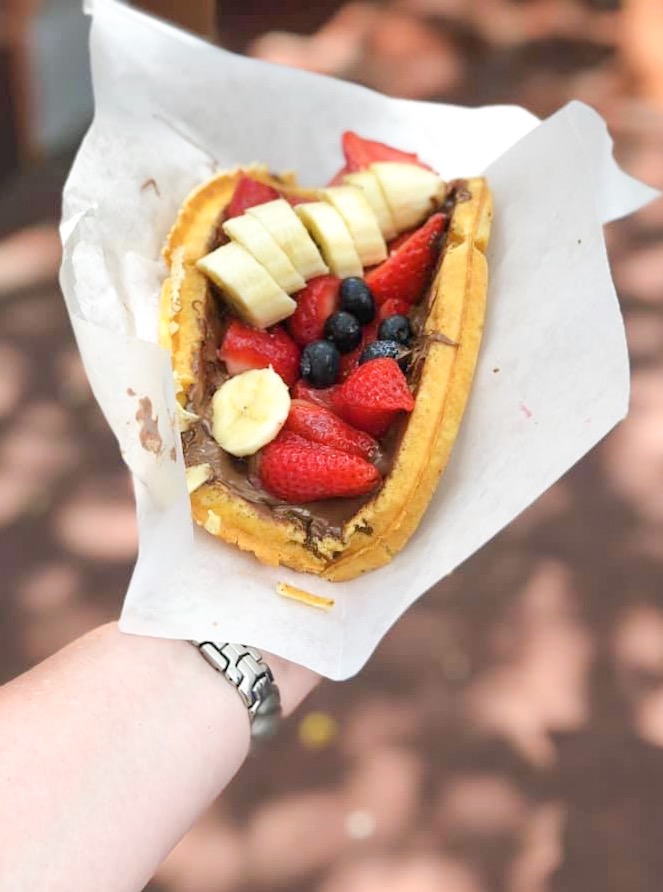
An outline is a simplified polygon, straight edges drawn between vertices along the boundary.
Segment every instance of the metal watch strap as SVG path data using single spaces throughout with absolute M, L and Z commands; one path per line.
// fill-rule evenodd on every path
M 229 643 L 199 642 L 192 641 L 207 662 L 235 687 L 249 712 L 251 724 L 251 735 L 252 745 L 271 738 L 277 730 L 281 716 L 281 708 L 280 693 L 269 667 L 264 661 L 259 651 L 249 646 Z

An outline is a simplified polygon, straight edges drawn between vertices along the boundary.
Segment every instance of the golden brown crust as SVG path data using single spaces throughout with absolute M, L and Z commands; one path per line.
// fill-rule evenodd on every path
M 331 535 L 316 538 L 296 522 L 273 515 L 241 497 L 220 481 L 202 485 L 190 495 L 194 520 L 215 536 L 253 554 L 264 563 L 289 567 L 337 581 L 346 581 L 389 562 L 410 538 L 421 520 L 451 453 L 470 391 L 483 328 L 487 282 L 486 248 L 492 215 L 492 196 L 484 179 L 466 180 L 468 199 L 457 203 L 452 216 L 443 258 L 431 288 L 428 314 L 424 327 L 427 346 L 415 401 L 396 460 L 379 493 L 345 524 L 341 539 Z M 193 192 L 184 204 L 163 251 L 171 271 L 162 288 L 160 343 L 171 351 L 178 399 L 185 406 L 190 388 L 196 383 L 196 358 L 201 349 L 204 329 L 201 319 L 206 301 L 212 299 L 205 277 L 195 268 L 195 261 L 205 254 L 222 209 L 231 197 L 240 170 L 219 175 Z M 265 168 L 257 165 L 245 169 L 264 182 L 283 188 L 284 180 L 293 192 L 297 190 L 291 177 L 271 178 Z

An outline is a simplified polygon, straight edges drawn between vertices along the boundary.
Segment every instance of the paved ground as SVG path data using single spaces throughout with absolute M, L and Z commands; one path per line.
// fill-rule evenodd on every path
M 258 765 L 238 777 L 222 800 L 197 824 L 160 870 L 150 892 L 611 892 L 659 892 L 663 871 L 663 399 L 663 201 L 630 220 L 609 227 L 611 261 L 626 317 L 633 364 L 633 401 L 629 420 L 508 529 L 408 613 L 384 641 L 366 670 L 349 684 L 323 684 Z M 0 264 L 0 565 L 3 571 L 0 605 L 0 681 L 26 668 L 86 629 L 116 615 L 136 547 L 130 490 L 113 441 L 87 391 L 54 276 L 59 251 L 53 228 L 66 160 L 28 173 L 0 194 L 0 238 Z M 475 21 L 460 2 L 427 3 L 445 16 L 424 16 L 426 0 L 409 0 L 380 13 L 360 3 L 347 8 L 316 41 L 270 36 L 252 50 L 356 78 L 395 93 L 477 102 L 516 101 L 544 115 L 573 95 L 594 103 L 611 122 L 620 159 L 635 174 L 663 187 L 663 118 L 642 96 L 656 97 L 656 72 L 647 65 L 646 32 L 640 51 L 615 52 L 628 24 L 602 3 L 487 1 Z M 245 31 L 234 43 L 245 45 L 253 35 Z

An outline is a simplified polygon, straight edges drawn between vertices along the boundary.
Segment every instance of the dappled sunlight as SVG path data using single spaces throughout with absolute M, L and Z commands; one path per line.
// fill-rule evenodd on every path
M 549 765 L 554 759 L 554 748 L 547 734 L 554 729 L 579 727 L 588 716 L 586 674 L 592 650 L 591 638 L 578 621 L 568 572 L 562 565 L 549 562 L 541 565 L 535 570 L 512 615 L 494 630 L 493 645 L 498 664 L 484 677 L 478 678 L 469 688 L 467 694 L 467 713 L 481 727 L 504 734 L 528 758 L 538 765 Z
M 97 485 L 84 488 L 72 493 L 71 498 L 55 517 L 55 524 L 58 538 L 63 546 L 79 557 L 95 560 L 118 561 L 128 561 L 134 557 L 137 549 L 137 528 L 133 503 L 123 485 L 124 481 L 109 480 Z
M 322 685 L 173 851 L 148 889 L 157 892 L 625 892 L 658 891 L 663 872 L 663 590 L 663 198 L 634 216 L 606 227 L 609 254 L 624 313 L 634 376 L 630 415 L 602 443 L 504 531 L 412 608 L 386 636 L 365 670 L 349 683 Z M 0 527 L 0 680 L 27 668 L 83 632 L 118 615 L 137 549 L 132 486 L 108 427 L 92 398 L 57 284 L 60 249 L 55 223 L 65 163 L 43 172 L 41 165 L 18 175 L 21 212 L 0 197 Z M 354 80 L 391 94 L 471 104 L 522 103 L 543 117 L 574 97 L 590 102 L 605 116 L 615 138 L 617 158 L 634 175 L 663 188 L 663 56 L 655 19 L 649 28 L 641 10 L 662 6 L 657 0 L 635 0 L 618 13 L 607 0 L 484 0 L 393 0 L 340 4 L 315 34 L 295 33 L 296 10 L 288 8 L 290 31 L 263 33 L 261 13 L 245 17 L 244 44 L 257 56 Z
M 663 366 L 634 371 L 632 382 L 632 392 L 629 419 L 615 431 L 604 450 L 610 483 L 621 496 L 630 503 L 633 510 L 644 519 L 657 524 L 663 521 L 663 412 Z
M 321 887 L 319 892 L 488 892 L 466 866 L 459 862 L 436 856 L 431 853 L 404 857 L 376 856 L 359 859 L 337 869 Z

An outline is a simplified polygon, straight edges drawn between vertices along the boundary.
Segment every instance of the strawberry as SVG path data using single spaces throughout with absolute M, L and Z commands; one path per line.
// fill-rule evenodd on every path
M 294 312 L 288 319 L 286 324 L 291 335 L 297 343 L 303 346 L 313 341 L 324 338 L 324 326 L 327 318 L 339 308 L 339 296 L 340 280 L 332 276 L 319 276 L 309 280 L 305 288 L 296 293 L 294 297 L 298 305 Z
M 343 381 L 357 368 L 360 355 L 364 347 L 363 341 L 356 349 L 346 354 L 341 355 L 340 364 L 340 373 L 339 377 L 340 381 Z
M 289 194 L 291 195 L 286 194 L 284 197 L 292 207 L 305 203 L 308 203 L 316 200 L 317 199 Z
M 398 235 L 390 241 L 389 241 L 387 246 L 389 255 L 395 253 L 409 238 L 417 229 L 410 229 Z
M 269 331 L 257 330 L 238 321 L 233 321 L 227 330 L 218 353 L 219 357 L 226 365 L 229 374 L 233 376 L 250 369 L 259 369 L 271 366 L 290 387 L 299 377 L 300 351 L 283 327 L 277 327 Z
M 337 387 L 336 385 L 328 388 L 314 388 L 309 385 L 305 379 L 301 378 L 293 385 L 291 395 L 293 400 L 304 400 L 310 403 L 326 408 L 331 409 L 332 399 L 333 394 Z
M 328 183 L 328 187 L 329 186 L 343 185 L 345 175 L 351 172 L 351 168 L 345 165 L 335 175 Z
M 392 315 L 407 315 L 411 307 L 409 303 L 399 298 L 389 298 L 380 306 L 378 315 L 380 322 Z
M 312 442 L 290 432 L 282 432 L 278 437 L 261 450 L 258 463 L 258 475 L 262 486 L 276 497 L 292 503 L 300 504 L 321 499 L 340 497 L 355 497 L 367 494 L 377 486 L 381 479 L 380 473 L 376 467 L 357 455 L 351 455 L 338 449 Z
M 384 435 L 388 428 L 399 412 L 411 412 L 414 407 L 414 399 L 408 387 L 405 376 L 394 359 L 386 358 L 368 361 L 357 367 L 332 396 L 332 406 L 338 415 L 350 424 L 377 437 Z
M 232 198 L 226 209 L 225 218 L 229 219 L 240 215 L 250 208 L 279 198 L 280 194 L 275 188 L 253 179 L 249 176 L 242 174 L 237 183 Z
M 350 426 L 328 409 L 301 400 L 294 400 L 291 404 L 291 408 L 283 429 L 291 432 L 313 442 L 323 444 L 353 455 L 358 455 L 370 461 L 378 452 L 378 444 L 371 436 Z
M 382 143 L 365 139 L 350 131 L 345 131 L 342 137 L 342 146 L 346 161 L 347 171 L 356 171 L 364 169 L 374 162 L 388 161 L 415 164 L 426 169 L 431 170 L 429 166 L 420 161 L 415 153 L 408 153 L 391 147 Z
M 367 274 L 366 281 L 378 305 L 381 305 L 391 298 L 398 298 L 409 303 L 416 303 L 423 294 L 437 261 L 440 238 L 446 219 L 444 214 L 438 213 L 431 216 L 426 223 L 414 232 L 403 244 L 380 265 Z
M 358 365 L 359 358 L 364 349 L 377 338 L 377 332 L 379 325 L 379 319 L 375 319 L 362 327 L 362 339 L 360 345 L 354 350 L 347 354 L 341 355 L 340 370 L 340 376 L 341 380 L 345 380 Z

